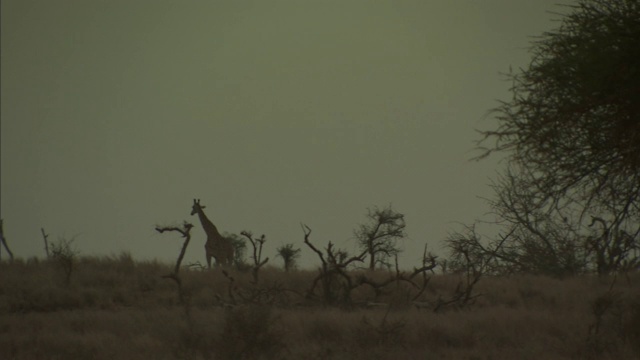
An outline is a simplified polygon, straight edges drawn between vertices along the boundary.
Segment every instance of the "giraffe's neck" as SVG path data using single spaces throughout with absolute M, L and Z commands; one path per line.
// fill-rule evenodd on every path
M 216 227 L 207 217 L 202 210 L 199 210 L 198 213 L 199 218 L 203 227 L 203 228 L 208 235 L 219 235 L 219 233 Z

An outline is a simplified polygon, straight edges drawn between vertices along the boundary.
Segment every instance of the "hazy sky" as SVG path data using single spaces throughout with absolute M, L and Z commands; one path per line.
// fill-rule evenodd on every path
M 330 241 L 353 253 L 353 230 L 364 221 L 367 207 L 389 205 L 406 215 L 408 236 L 400 262 L 407 268 L 418 263 L 425 241 L 437 252 L 448 232 L 458 229 L 456 222 L 469 223 L 489 210 L 481 197 L 492 195 L 487 184 L 499 169 L 498 158 L 473 162 L 476 129 L 490 129 L 495 122 L 485 114 L 501 99 L 509 99 L 509 82 L 500 74 L 528 64 L 531 38 L 557 26 L 558 0 L 270 1 L 211 1 L 121 0 L 99 1 L 2 0 L 1 9 L 1 212 L 9 245 L 18 257 L 44 256 L 40 227 L 51 233 L 51 239 L 76 237 L 76 248 L 85 255 L 108 255 L 128 251 L 136 258 L 174 261 L 182 242 L 177 234 L 156 234 L 155 224 L 178 224 L 187 219 L 197 225 L 185 262 L 203 261 L 205 236 L 196 217 L 189 216 L 193 198 L 200 198 L 210 219 L 224 232 L 266 234 L 265 252 L 276 265 L 275 248 L 289 242 L 303 248 L 301 263 L 307 268 L 319 262 L 303 244 L 302 221 L 314 229 L 311 238 L 319 247 Z

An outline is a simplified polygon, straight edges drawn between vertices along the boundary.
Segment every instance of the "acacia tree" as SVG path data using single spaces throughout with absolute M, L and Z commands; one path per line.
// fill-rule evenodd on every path
M 286 271 L 287 273 L 290 269 L 295 268 L 297 259 L 300 255 L 301 249 L 298 248 L 296 249 L 293 244 L 289 243 L 290 244 L 283 245 L 277 248 L 277 255 L 283 259 L 285 272 Z
M 384 265 L 390 265 L 387 259 L 394 258 L 400 251 L 397 242 L 400 239 L 406 237 L 404 215 L 393 210 L 390 205 L 383 209 L 374 208 L 368 210 L 367 217 L 370 223 L 360 225 L 354 234 L 358 242 L 359 247 L 369 255 L 369 263 L 368 268 L 371 270 L 375 269 L 376 264 Z
M 498 129 L 485 131 L 479 146 L 485 150 L 480 159 L 495 151 L 507 151 L 509 163 L 507 173 L 494 184 L 497 196 L 491 203 L 500 220 L 506 222 L 514 234 L 510 245 L 512 259 L 524 260 L 520 255 L 535 262 L 544 259 L 551 260 L 555 269 L 580 268 L 580 256 L 601 274 L 637 265 L 640 245 L 640 53 L 640 4 L 637 0 L 583 0 L 569 8 L 558 29 L 543 34 L 532 46 L 533 59 L 528 68 L 511 74 L 513 99 L 501 103 L 494 111 L 498 121 Z M 576 250 L 583 250 L 584 254 L 571 258 L 566 255 L 579 254 Z M 538 253 L 537 259 L 530 257 Z
M 225 232 L 222 237 L 229 241 L 230 241 L 234 249 L 234 255 L 233 262 L 237 268 L 241 269 L 247 267 L 246 260 L 246 255 L 247 245 L 244 239 L 238 235 L 234 233 L 229 233 Z

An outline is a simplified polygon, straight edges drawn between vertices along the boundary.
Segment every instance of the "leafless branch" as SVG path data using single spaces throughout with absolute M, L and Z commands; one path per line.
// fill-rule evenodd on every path
M 254 263 L 252 269 L 252 274 L 255 282 L 259 281 L 258 280 L 259 269 L 263 266 L 269 261 L 268 257 L 263 260 L 261 259 L 263 246 L 266 241 L 266 238 L 264 234 L 258 239 L 253 239 L 252 233 L 248 231 L 242 231 L 241 235 L 245 236 L 250 242 L 253 248 L 253 253 L 252 257 Z

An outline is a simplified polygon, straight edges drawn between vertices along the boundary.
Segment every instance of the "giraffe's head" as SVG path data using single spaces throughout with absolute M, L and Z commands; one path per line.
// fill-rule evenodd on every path
M 200 205 L 200 199 L 194 199 L 194 202 L 192 208 L 191 215 L 193 215 L 197 213 L 203 209 L 207 207 L 205 206 Z

